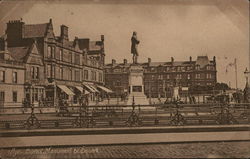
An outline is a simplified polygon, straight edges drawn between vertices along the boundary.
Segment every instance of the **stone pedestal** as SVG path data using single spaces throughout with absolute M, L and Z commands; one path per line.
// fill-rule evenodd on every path
M 128 98 L 127 105 L 132 105 L 133 101 L 133 97 L 135 105 L 149 105 L 149 102 L 145 94 L 144 93 L 143 75 L 143 70 L 142 66 L 135 64 L 134 64 L 130 66 L 129 71 L 130 72 L 129 77 L 129 94 Z

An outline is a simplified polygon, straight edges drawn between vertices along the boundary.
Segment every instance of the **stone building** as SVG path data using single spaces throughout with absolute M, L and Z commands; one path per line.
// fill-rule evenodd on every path
M 77 103 L 81 96 L 88 93 L 90 100 L 97 100 L 100 93 L 103 89 L 104 81 L 103 69 L 105 56 L 104 49 L 104 36 L 102 35 L 100 41 L 91 41 L 87 39 L 75 37 L 73 41 L 69 40 L 68 26 L 61 25 L 60 36 L 55 36 L 53 28 L 52 19 L 50 19 L 48 23 L 38 24 L 26 24 L 20 20 L 10 21 L 7 23 L 6 36 L 6 42 L 8 45 L 8 50 L 13 53 L 17 61 L 25 63 L 25 97 L 30 99 L 32 101 L 36 101 L 41 99 L 52 105 L 58 103 L 58 99 L 64 99 L 71 103 Z M 31 89 L 34 91 L 26 91 L 26 89 Z M 4 39 L 2 38 L 0 42 L 3 43 Z
M 1 45 L 4 49 L 0 51 L 0 107 L 14 107 L 19 106 L 21 105 L 24 98 L 24 85 L 25 67 L 23 63 L 17 61 L 12 57 L 10 52 L 7 49 L 7 45 L 2 43 L 4 45 Z
M 213 85 L 217 82 L 216 59 L 214 56 L 213 60 L 209 60 L 207 56 L 198 56 L 195 62 L 191 56 L 188 61 L 175 61 L 173 57 L 172 57 L 170 62 L 152 62 L 149 57 L 148 62 L 144 63 L 139 63 L 144 69 L 144 91 L 147 97 L 157 98 L 155 97 L 171 97 L 173 94 L 172 88 L 176 86 L 180 88 L 180 95 L 187 95 L 189 87 L 196 85 L 206 86 L 207 85 Z M 114 59 L 111 64 L 106 64 L 105 69 L 105 76 L 106 86 L 111 88 L 118 95 L 128 92 L 129 88 L 128 87 L 129 69 L 130 65 L 125 58 L 123 63 L 117 63 Z

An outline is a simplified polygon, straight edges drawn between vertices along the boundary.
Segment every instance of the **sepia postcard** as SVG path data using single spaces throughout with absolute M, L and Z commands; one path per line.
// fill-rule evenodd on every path
M 0 0 L 0 159 L 31 159 L 130 158 L 250 158 L 250 34 L 249 30 L 250 14 L 250 0 L 244 0 L 60 0 Z

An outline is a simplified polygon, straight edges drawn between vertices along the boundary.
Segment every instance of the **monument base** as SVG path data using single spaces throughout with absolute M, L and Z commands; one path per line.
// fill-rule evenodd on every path
M 133 96 L 134 98 L 134 104 L 137 105 L 149 105 L 149 101 L 146 96 L 147 95 L 145 95 L 141 93 L 132 93 L 134 94 L 129 94 L 128 98 L 127 105 L 132 105 L 133 101 Z

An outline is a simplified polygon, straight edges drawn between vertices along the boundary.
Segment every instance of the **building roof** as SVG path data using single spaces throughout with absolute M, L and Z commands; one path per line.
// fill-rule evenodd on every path
M 46 33 L 47 29 L 47 27 L 49 23 L 45 23 L 43 24 L 34 24 L 24 25 L 23 38 L 29 38 L 40 37 L 44 37 Z
M 196 61 L 196 65 L 200 65 L 201 69 L 202 68 L 210 63 L 210 62 L 207 56 L 198 56 Z
M 22 63 L 27 54 L 29 50 L 29 47 L 25 46 L 23 47 L 9 47 L 8 49 L 10 53 L 10 55 L 17 61 L 21 61 Z
M 101 50 L 101 45 L 99 43 L 101 42 L 97 41 L 90 41 L 89 44 L 89 49 L 90 51 L 94 51 Z
M 162 66 L 188 66 L 196 64 L 196 65 L 200 65 L 201 69 L 202 68 L 207 65 L 213 62 L 214 61 L 209 61 L 208 57 L 206 56 L 198 56 L 197 59 L 197 61 L 181 61 L 165 62 L 153 62 L 147 63 L 149 62 L 139 63 L 139 64 L 143 66 L 157 67 Z M 128 67 L 132 64 L 131 63 L 127 63 L 125 66 L 124 63 L 115 63 L 113 66 L 112 63 L 108 63 L 110 64 L 106 64 L 106 68 L 113 67 L 118 67 L 116 66 L 124 67 Z

